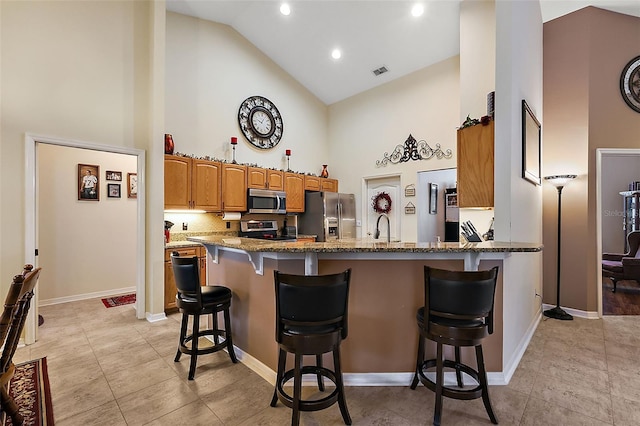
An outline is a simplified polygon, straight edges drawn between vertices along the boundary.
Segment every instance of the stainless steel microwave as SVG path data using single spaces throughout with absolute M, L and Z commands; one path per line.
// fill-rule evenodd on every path
M 282 214 L 286 214 L 286 193 L 281 191 L 266 190 L 250 188 L 248 191 L 247 201 L 248 213 L 261 213 Z

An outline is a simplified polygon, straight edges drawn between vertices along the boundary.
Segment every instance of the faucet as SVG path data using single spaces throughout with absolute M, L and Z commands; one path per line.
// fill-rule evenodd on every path
M 385 214 L 380 214 L 377 220 L 376 224 L 376 228 L 374 234 L 374 239 L 378 239 L 380 235 L 379 225 L 381 217 L 385 217 L 387 222 L 387 231 L 388 229 L 387 238 L 387 242 L 390 243 L 390 226 L 389 217 Z

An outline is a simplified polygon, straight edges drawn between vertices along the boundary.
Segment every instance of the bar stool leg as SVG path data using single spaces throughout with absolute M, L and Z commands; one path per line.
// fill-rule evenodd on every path
M 323 377 L 319 372 L 317 375 L 318 387 L 320 391 L 324 391 Z M 323 366 L 322 355 L 316 355 L 316 363 L 317 367 L 322 368 Z
M 302 373 L 302 365 L 303 355 L 296 353 L 295 355 L 294 378 L 294 386 L 292 422 L 291 423 L 292 426 L 299 426 L 300 420 L 300 409 Z
M 437 345 L 436 373 L 436 390 L 435 403 L 434 420 L 433 422 L 434 426 L 440 426 L 442 412 L 443 394 L 443 383 L 444 379 L 443 364 L 443 344 L 438 342 Z
M 419 381 L 418 372 L 421 370 L 424 359 L 424 350 L 425 342 L 423 336 L 419 333 L 418 347 L 416 363 L 416 368 L 414 374 L 413 380 L 411 385 L 411 389 L 415 390 L 417 386 Z
M 211 314 L 212 320 L 212 329 L 214 332 L 213 337 L 215 346 L 219 344 L 219 337 L 217 333 L 218 327 L 218 320 L 217 316 L 218 312 L 214 312 Z
M 191 354 L 190 367 L 188 376 L 188 380 L 193 380 L 194 378 L 197 361 L 197 357 L 199 334 L 199 328 L 200 316 L 196 313 L 193 320 L 193 327 L 191 343 Z
M 476 345 L 476 353 L 478 368 L 478 373 L 480 384 L 482 388 L 482 397 L 485 408 L 493 424 L 498 424 L 497 418 L 494 412 L 489 398 L 488 389 L 488 385 L 485 366 L 484 367 L 483 351 L 481 345 Z
M 181 326 L 178 349 L 176 355 L 174 359 L 174 362 L 179 362 L 182 353 L 180 349 L 183 344 L 184 344 L 184 340 L 186 336 L 187 325 L 188 321 L 188 315 L 187 315 L 183 313 L 182 315 Z
M 235 352 L 233 344 L 232 337 L 230 317 L 229 308 L 225 308 L 223 314 L 224 314 L 225 328 L 225 336 L 227 347 L 228 352 L 231 359 L 234 364 L 238 362 Z
M 283 349 L 279 349 L 278 362 L 276 382 L 272 399 L 270 405 L 271 407 L 275 407 L 277 403 L 278 399 L 278 387 L 280 384 L 285 370 L 286 358 L 286 353 Z
M 460 349 L 459 345 L 454 347 L 455 356 L 455 360 L 456 368 L 455 366 L 457 383 L 458 387 L 462 388 L 463 384 L 462 375 L 460 367 L 461 363 Z
M 334 365 L 336 380 L 336 386 L 338 389 L 338 402 L 341 413 L 344 421 L 346 425 L 351 425 L 352 421 L 350 417 L 346 403 L 341 367 L 341 362 L 339 348 L 335 348 L 333 352 Z

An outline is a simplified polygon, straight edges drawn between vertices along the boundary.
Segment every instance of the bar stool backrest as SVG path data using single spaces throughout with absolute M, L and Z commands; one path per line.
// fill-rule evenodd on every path
M 280 344 L 282 333 L 288 328 L 294 327 L 298 328 L 323 326 L 336 329 L 341 328 L 341 338 L 346 339 L 348 332 L 348 300 L 351 269 L 337 274 L 309 276 L 284 274 L 274 271 L 274 276 L 276 300 L 276 339 Z
M 198 257 L 196 256 L 190 256 L 180 257 L 176 251 L 171 254 L 171 260 L 175 282 L 178 294 L 177 295 L 178 302 L 193 304 L 198 304 L 194 308 L 202 307 L 202 299 L 200 283 Z
M 483 271 L 451 271 L 433 268 L 425 266 L 425 307 L 429 307 L 427 317 L 434 316 L 456 320 L 463 320 L 484 319 L 490 335 L 493 331 L 494 299 L 498 273 L 498 267 Z M 424 319 L 427 325 L 429 323 L 428 319 Z

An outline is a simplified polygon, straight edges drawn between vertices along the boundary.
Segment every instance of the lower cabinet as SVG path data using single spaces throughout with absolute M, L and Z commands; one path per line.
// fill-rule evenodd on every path
M 170 257 L 172 252 L 178 252 L 180 256 L 198 256 L 200 268 L 200 277 L 201 285 L 206 285 L 206 248 L 199 246 L 197 247 L 169 248 L 165 248 L 165 260 L 164 283 L 164 308 L 165 312 L 173 312 L 177 310 L 176 301 L 175 302 L 177 291 Z

